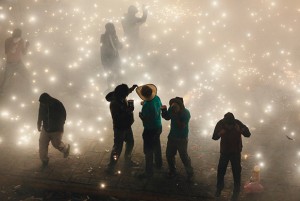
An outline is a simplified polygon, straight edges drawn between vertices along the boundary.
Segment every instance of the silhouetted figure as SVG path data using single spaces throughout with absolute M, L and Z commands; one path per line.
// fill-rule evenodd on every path
M 232 170 L 234 181 L 234 188 L 232 198 L 232 200 L 236 200 L 238 197 L 240 192 L 241 178 L 241 158 L 242 144 L 242 140 L 241 136 L 250 137 L 251 134 L 247 126 L 237 119 L 236 120 L 232 113 L 229 112 L 225 114 L 223 119 L 222 119 L 216 124 L 212 138 L 213 140 L 217 140 L 221 138 L 220 145 L 220 157 L 218 166 L 217 179 L 217 184 L 216 197 L 219 197 L 224 187 L 224 178 L 226 171 L 229 160 L 231 163 Z
M 136 14 L 138 13 L 138 9 L 135 6 L 131 5 L 130 7 L 129 5 L 128 12 L 124 15 L 124 19 L 122 20 L 122 24 L 124 32 L 125 35 L 129 43 L 130 47 L 130 49 L 134 52 L 136 52 L 139 44 L 139 38 L 140 40 L 139 33 L 139 29 L 142 24 L 146 22 L 148 12 L 145 7 L 144 5 L 143 8 L 143 13 L 142 17 L 137 17 Z
M 106 30 L 105 33 L 101 35 L 100 41 L 101 49 L 101 61 L 105 71 L 107 78 L 108 90 L 111 90 L 112 87 L 116 85 L 119 80 L 120 70 L 121 64 L 118 50 L 122 48 L 122 45 L 118 38 L 116 34 L 116 31 L 113 23 L 108 23 L 104 26 Z
M 177 97 L 170 100 L 169 103 L 170 107 L 167 111 L 166 105 L 162 107 L 162 117 L 166 120 L 171 120 L 171 129 L 168 138 L 167 146 L 166 151 L 166 155 L 169 167 L 168 178 L 172 178 L 177 175 L 176 167 L 175 162 L 175 157 L 178 150 L 182 163 L 184 164 L 188 178 L 188 182 L 192 179 L 194 174 L 193 169 L 191 165 L 191 160 L 187 152 L 189 127 L 190 114 L 189 110 L 186 109 L 184 105 L 183 98 Z
M 63 153 L 64 158 L 67 158 L 69 156 L 70 148 L 70 144 L 63 144 L 62 139 L 64 130 L 64 126 L 66 118 L 66 111 L 62 103 L 58 100 L 52 97 L 48 93 L 44 93 L 40 95 L 39 100 L 40 103 L 38 116 L 37 127 L 38 131 L 40 131 L 39 146 L 39 155 L 42 162 L 42 168 L 47 167 L 49 161 L 48 152 L 48 148 L 50 140 L 53 146 L 53 147 L 57 149 Z
M 106 97 L 106 100 L 110 102 L 110 110 L 113 122 L 114 138 L 114 144 L 112 150 L 109 164 L 107 168 L 107 173 L 114 174 L 115 167 L 118 160 L 121 154 L 124 142 L 126 142 L 126 148 L 124 156 L 125 158 L 125 165 L 128 167 L 134 167 L 139 165 L 131 160 L 131 156 L 134 144 L 133 132 L 131 127 L 134 121 L 133 110 L 134 112 L 134 104 L 130 105 L 127 100 L 127 96 L 138 86 L 134 85 L 130 88 L 125 84 L 121 84 L 116 87 L 114 91 L 109 93 Z
M 146 163 L 145 168 L 145 172 L 138 177 L 143 178 L 149 178 L 153 176 L 153 169 L 154 163 L 153 159 L 155 160 L 155 164 L 156 168 L 162 168 L 162 156 L 161 149 L 160 136 L 162 132 L 161 113 L 161 108 L 162 104 L 160 99 L 157 95 L 157 89 L 155 85 L 151 84 L 147 84 L 137 88 L 136 91 L 139 96 L 143 101 L 142 111 L 139 113 L 139 117 L 140 117 L 143 123 L 144 128 L 143 135 L 144 147 L 145 161 Z
M 5 48 L 6 60 L 5 69 L 2 81 L 0 87 L 0 93 L 4 92 L 8 83 L 12 77 L 15 73 L 19 73 L 28 83 L 29 85 L 29 75 L 27 71 L 25 66 L 22 61 L 22 56 L 26 54 L 29 46 L 29 42 L 28 41 L 24 42 L 22 38 L 22 33 L 21 29 L 17 29 L 19 28 L 13 30 L 12 36 L 6 39 L 5 42 Z

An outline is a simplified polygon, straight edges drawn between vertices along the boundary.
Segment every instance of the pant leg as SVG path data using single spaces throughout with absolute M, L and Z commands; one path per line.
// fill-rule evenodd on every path
M 114 143 L 111 154 L 110 158 L 110 162 L 109 166 L 112 168 L 114 168 L 121 154 L 125 137 L 125 132 L 122 130 L 114 128 Z
M 221 153 L 219 160 L 217 176 L 217 189 L 222 190 L 224 187 L 224 177 L 226 173 L 227 167 L 229 160 L 229 156 L 225 154 L 223 154 Z
M 62 131 L 57 131 L 59 132 L 54 132 L 48 133 L 50 136 L 51 142 L 54 148 L 55 148 L 60 151 L 60 152 L 65 153 L 65 152 L 67 148 L 67 146 L 63 143 L 62 139 L 63 133 Z
M 178 143 L 178 151 L 181 159 L 185 167 L 187 175 L 189 176 L 193 176 L 194 172 L 192 167 L 191 164 L 191 160 L 187 152 L 188 140 L 189 139 L 186 138 L 182 139 L 177 139 Z
M 31 82 L 30 83 L 29 73 L 25 66 L 23 62 L 20 62 L 18 65 L 17 69 L 17 73 L 19 73 L 21 77 L 25 80 L 27 85 L 28 85 L 28 87 L 30 86 Z
M 134 144 L 134 140 L 133 135 L 132 128 L 130 128 L 126 130 L 125 136 L 126 148 L 125 153 L 124 157 L 125 155 L 125 160 L 131 160 L 132 152 Z
M 49 160 L 48 155 L 48 148 L 50 140 L 50 138 L 47 132 L 46 133 L 44 129 L 40 132 L 39 143 L 39 158 L 40 156 L 41 161 L 45 161 L 45 162 Z
M 230 159 L 234 181 L 234 192 L 240 192 L 241 178 L 241 154 L 239 153 L 235 153 L 237 154 L 233 154 Z
M 153 164 L 154 146 L 154 141 L 153 130 L 145 129 L 144 128 L 143 137 L 144 145 L 145 163 L 145 170 L 146 174 L 150 176 L 153 175 Z
M 162 128 L 161 127 L 157 129 L 156 128 L 154 135 L 155 133 L 154 138 L 154 151 L 155 163 L 156 167 L 160 168 L 161 166 L 162 168 L 162 154 L 161 147 L 160 136 L 162 132 Z
M 176 167 L 175 156 L 177 152 L 177 147 L 176 142 L 172 139 L 168 138 L 167 146 L 166 151 L 166 156 L 169 168 L 170 173 L 171 172 L 175 172 L 176 171 Z
M 11 79 L 15 72 L 17 65 L 18 64 L 13 64 L 7 63 L 6 62 L 5 67 L 3 78 L 0 86 L 0 91 L 3 92 L 6 88 L 7 85 Z

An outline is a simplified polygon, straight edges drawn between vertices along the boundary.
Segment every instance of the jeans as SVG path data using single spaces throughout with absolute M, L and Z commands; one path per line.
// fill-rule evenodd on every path
M 233 153 L 227 154 L 221 153 L 219 160 L 217 176 L 217 189 L 222 190 L 224 187 L 224 176 L 225 176 L 229 160 L 231 163 L 232 170 L 234 181 L 234 192 L 240 192 L 241 178 L 241 153 Z
M 156 129 L 144 129 L 143 133 L 144 147 L 145 160 L 146 164 L 145 170 L 146 174 L 150 176 L 153 175 L 153 168 L 154 162 L 153 164 L 153 159 L 155 160 L 155 164 L 158 168 L 162 167 L 162 154 L 161 149 L 160 136 L 162 132 L 162 127 L 160 127 Z
M 193 176 L 193 169 L 191 165 L 191 160 L 187 152 L 188 140 L 187 138 L 183 138 L 169 137 L 168 139 L 166 151 L 166 156 L 168 163 L 170 172 L 174 173 L 175 171 L 176 173 L 175 156 L 178 150 L 179 154 L 179 155 L 181 159 L 181 160 L 185 167 L 187 175 L 189 176 Z
M 127 161 L 131 160 L 131 156 L 134 144 L 133 132 L 132 131 L 131 127 L 127 129 L 120 129 L 114 128 L 114 143 L 110 158 L 110 162 L 109 164 L 110 168 L 114 168 L 121 154 L 123 146 L 123 143 L 126 142 L 126 148 L 124 156 L 125 156 L 125 161 Z

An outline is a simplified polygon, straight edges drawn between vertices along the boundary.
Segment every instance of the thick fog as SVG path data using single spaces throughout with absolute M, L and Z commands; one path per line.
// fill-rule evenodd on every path
M 114 23 L 119 38 L 124 47 L 119 51 L 122 63 L 121 77 L 116 84 L 125 83 L 129 85 L 153 83 L 158 87 L 158 94 L 167 106 L 169 99 L 178 96 L 184 97 L 184 101 L 192 116 L 190 135 L 196 135 L 199 141 L 211 137 L 215 124 L 228 111 L 233 112 L 236 118 L 244 122 L 250 129 L 253 137 L 244 140 L 245 148 L 243 157 L 252 156 L 257 164 L 270 172 L 278 153 L 285 158 L 283 162 L 289 170 L 299 176 L 300 172 L 300 153 L 299 130 L 300 87 L 299 79 L 300 49 L 299 40 L 300 2 L 296 0 L 232 0 L 228 1 L 170 0 L 139 1 L 123 0 L 114 1 L 108 0 L 9 0 L 0 2 L 0 30 L 1 80 L 3 75 L 5 62 L 4 42 L 15 28 L 22 28 L 24 40 L 28 40 L 30 44 L 27 55 L 23 56 L 23 61 L 30 73 L 30 86 L 18 74 L 14 76 L 5 92 L 1 97 L 0 110 L 1 125 L 0 144 L 8 142 L 20 149 L 38 145 L 38 133 L 36 125 L 39 102 L 38 98 L 41 93 L 46 92 L 63 102 L 68 113 L 64 138 L 72 144 L 72 154 L 80 154 L 80 137 L 93 138 L 105 143 L 112 144 L 112 125 L 109 109 L 109 104 L 105 99 L 107 86 L 105 73 L 100 58 L 100 36 L 105 30 L 104 26 L 108 22 Z M 122 28 L 121 21 L 129 6 L 134 4 L 139 10 L 138 16 L 142 15 L 143 3 L 149 12 L 146 22 L 140 26 L 140 41 L 138 53 L 129 53 L 129 47 Z M 141 124 L 137 114 L 141 107 L 139 98 L 134 91 L 129 97 L 135 99 L 135 124 Z M 219 144 L 212 141 L 212 146 L 217 150 Z

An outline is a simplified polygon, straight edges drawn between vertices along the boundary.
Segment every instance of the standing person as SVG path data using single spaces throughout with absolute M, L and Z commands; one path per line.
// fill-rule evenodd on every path
M 251 134 L 247 126 L 237 119 L 236 120 L 232 113 L 229 112 L 225 114 L 223 119 L 222 119 L 216 124 L 212 138 L 213 140 L 217 140 L 221 138 L 220 145 L 220 155 L 218 167 L 217 178 L 217 184 L 216 197 L 219 197 L 224 187 L 224 178 L 226 171 L 229 160 L 231 163 L 232 170 L 234 181 L 234 188 L 232 198 L 232 200 L 236 200 L 238 197 L 240 192 L 241 178 L 241 161 L 242 141 L 241 136 L 250 137 Z
M 69 156 L 70 148 L 70 144 L 63 144 L 62 139 L 64 130 L 64 126 L 66 118 L 66 111 L 63 104 L 58 100 L 52 97 L 48 93 L 44 93 L 40 95 L 39 100 L 40 103 L 38 116 L 37 127 L 38 131 L 40 131 L 39 146 L 39 155 L 42 162 L 42 168 L 47 167 L 49 161 L 48 152 L 48 148 L 50 140 L 53 146 L 53 147 L 57 149 L 63 153 L 64 158 L 67 158 Z
M 25 66 L 22 61 L 22 56 L 26 54 L 29 46 L 29 42 L 28 41 L 24 42 L 22 38 L 22 33 L 21 29 L 17 28 L 12 31 L 12 36 L 6 39 L 5 42 L 5 46 L 6 62 L 5 67 L 4 76 L 0 85 L 0 93 L 3 93 L 6 87 L 6 86 L 14 74 L 15 73 L 20 73 L 25 80 L 29 83 L 29 76 Z
M 190 114 L 189 110 L 185 108 L 183 98 L 177 97 L 170 100 L 169 103 L 170 107 L 167 111 L 166 105 L 162 107 L 162 117 L 166 120 L 171 120 L 171 129 L 168 138 L 167 146 L 166 151 L 166 155 L 169 167 L 168 177 L 172 178 L 177 175 L 175 161 L 175 156 L 178 150 L 181 160 L 185 167 L 189 182 L 192 179 L 194 174 L 193 169 L 191 165 L 191 160 L 187 152 L 189 127 Z
M 128 12 L 124 15 L 124 19 L 122 20 L 122 24 L 125 36 L 127 37 L 130 47 L 132 50 L 136 51 L 137 47 L 137 46 L 139 43 L 139 29 L 142 24 L 145 23 L 147 18 L 148 12 L 145 6 L 143 6 L 143 13 L 142 17 L 137 17 L 136 14 L 138 13 L 138 9 L 134 6 L 132 5 L 128 7 Z
M 134 112 L 134 108 L 133 101 L 131 105 L 127 100 L 127 96 L 138 86 L 134 85 L 130 88 L 125 84 L 121 84 L 116 87 L 114 91 L 109 93 L 106 97 L 106 100 L 110 102 L 110 110 L 113 122 L 114 138 L 114 143 L 110 158 L 110 162 L 107 168 L 107 173 L 114 174 L 114 170 L 117 162 L 121 154 L 124 142 L 126 142 L 126 148 L 124 156 L 125 158 L 125 165 L 128 167 L 135 167 L 139 164 L 131 160 L 131 156 L 134 144 L 133 132 L 131 127 L 134 121 L 133 110 Z
M 105 33 L 101 35 L 100 42 L 101 60 L 102 64 L 107 75 L 107 83 L 108 87 L 107 91 L 111 89 L 118 81 L 120 73 L 119 71 L 120 71 L 121 64 L 118 50 L 122 48 L 122 45 L 117 36 L 114 24 L 112 23 L 107 23 L 105 26 Z
M 161 108 L 162 104 L 160 99 L 157 95 L 157 89 L 155 85 L 151 84 L 146 84 L 148 85 L 139 86 L 136 91 L 140 98 L 143 100 L 142 105 L 142 110 L 139 115 L 143 123 L 144 129 L 142 136 L 143 136 L 144 145 L 145 163 L 146 163 L 145 168 L 145 172 L 139 176 L 144 179 L 145 177 L 149 178 L 153 176 L 153 158 L 155 161 L 155 166 L 160 169 L 162 166 L 162 156 L 161 149 L 160 136 L 162 132 L 161 113 Z

